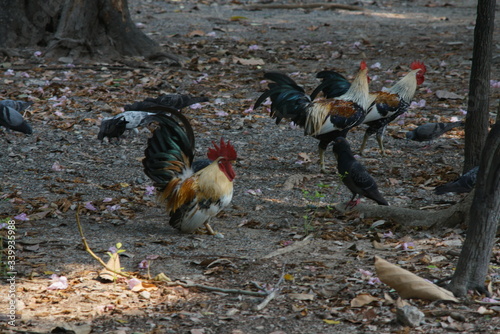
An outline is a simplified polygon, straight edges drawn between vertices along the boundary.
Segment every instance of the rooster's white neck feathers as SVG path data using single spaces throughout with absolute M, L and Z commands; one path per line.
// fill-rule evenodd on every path
M 417 88 L 417 84 L 416 75 L 420 69 L 416 69 L 411 71 L 405 76 L 401 79 L 392 87 L 387 91 L 390 93 L 396 94 L 403 100 L 409 103 L 412 100 Z
M 373 99 L 369 94 L 369 91 L 367 75 L 367 69 L 361 69 L 358 73 L 352 83 L 348 91 L 337 99 L 351 101 L 357 103 L 363 109 L 366 111 L 369 107 Z

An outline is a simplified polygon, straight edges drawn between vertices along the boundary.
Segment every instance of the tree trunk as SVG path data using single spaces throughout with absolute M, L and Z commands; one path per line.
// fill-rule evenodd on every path
M 496 0 L 478 0 L 476 24 L 474 32 L 474 41 L 471 74 L 469 86 L 468 112 L 466 117 L 465 132 L 465 159 L 463 169 L 464 173 L 479 164 L 482 149 L 488 132 L 489 122 L 489 102 L 490 80 L 490 71 L 493 45 L 492 41 L 493 37 L 495 12 Z
M 148 57 L 157 56 L 160 51 L 159 45 L 148 37 L 132 23 L 128 7 L 127 0 L 40 0 L 22 1 L 0 0 L 0 43 L 1 48 L 38 48 L 45 51 L 45 56 L 50 58 L 71 57 L 76 61 L 80 61 L 86 58 L 102 58 L 107 59 L 120 58 L 124 56 L 141 56 Z M 168 59 L 173 56 L 164 54 Z
M 463 296 L 470 289 L 486 293 L 485 282 L 500 216 L 500 123 L 496 123 L 492 128 L 487 138 L 481 159 L 474 196 L 470 211 L 467 234 L 454 275 L 448 289 L 458 296 Z

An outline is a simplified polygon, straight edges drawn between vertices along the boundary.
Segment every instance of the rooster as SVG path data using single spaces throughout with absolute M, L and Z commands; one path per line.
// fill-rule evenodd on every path
M 363 123 L 369 126 L 364 135 L 360 150 L 362 154 L 370 135 L 375 134 L 382 155 L 385 155 L 383 140 L 387 125 L 406 111 L 411 102 L 416 91 L 417 86 L 422 84 L 425 80 L 426 66 L 421 62 L 415 61 L 410 65 L 411 71 L 385 92 L 380 91 L 371 93 L 375 101 L 368 111 Z M 334 98 L 346 93 L 350 86 L 350 84 L 347 79 L 338 73 L 333 71 L 321 71 L 316 76 L 324 81 L 310 94 L 313 100 L 321 90 L 326 98 Z
M 215 233 L 209 224 L 210 219 L 216 215 L 231 202 L 233 194 L 233 182 L 235 175 L 232 164 L 238 156 L 232 144 L 221 139 L 219 144 L 213 143 L 214 147 L 208 149 L 207 160 L 193 161 L 194 153 L 194 136 L 192 128 L 186 117 L 176 110 L 172 109 L 165 113 L 152 116 L 159 125 L 148 142 L 143 161 L 144 171 L 147 176 L 152 179 L 157 190 L 159 201 L 164 204 L 170 216 L 170 225 L 186 233 L 192 233 L 204 224 L 210 234 L 214 235 Z
M 314 101 L 306 94 L 303 88 L 299 86 L 290 78 L 284 74 L 273 72 L 265 73 L 264 77 L 275 82 L 269 83 L 269 88 L 256 101 L 254 108 L 258 108 L 269 96 L 271 100 L 271 117 L 276 119 L 276 124 L 280 123 L 283 118 L 289 119 L 296 124 L 304 128 L 304 134 L 314 137 L 320 141 L 318 145 L 321 171 L 325 172 L 324 154 L 329 144 L 336 138 L 340 136 L 345 137 L 348 131 L 362 122 L 372 101 L 369 95 L 368 89 L 367 66 L 363 60 L 358 73 L 347 91 L 339 97 L 328 99 L 318 99 Z

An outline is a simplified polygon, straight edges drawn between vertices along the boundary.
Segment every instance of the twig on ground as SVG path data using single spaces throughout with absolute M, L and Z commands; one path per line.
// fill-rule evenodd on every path
M 76 211 L 76 220 L 78 228 L 85 251 L 86 251 L 96 260 L 107 270 L 117 275 L 128 278 L 132 278 L 134 277 L 130 275 L 125 273 L 116 271 L 108 266 L 107 265 L 103 260 L 92 251 L 88 244 L 83 232 L 83 228 L 82 228 L 79 215 L 80 213 L 81 205 L 79 202 L 79 204 Z
M 284 280 L 285 272 L 286 265 L 284 264 L 282 269 L 282 273 L 279 280 L 274 288 L 274 289 L 261 303 L 257 305 L 253 308 L 255 311 L 260 311 L 264 309 L 269 303 L 272 300 L 277 297 L 279 293 L 281 290 L 281 285 Z
M 277 290 L 272 291 L 262 302 L 254 307 L 255 312 L 256 311 L 260 311 L 264 309 L 269 303 L 272 300 L 278 295 L 279 291 L 279 290 L 275 289 Z
M 169 286 L 180 286 L 186 288 L 196 288 L 204 290 L 224 293 L 237 294 L 241 294 L 261 297 L 266 296 L 269 294 L 265 292 L 260 292 L 244 290 L 234 289 L 228 289 L 209 286 L 200 284 L 192 283 L 184 283 L 177 281 L 174 282 L 167 282 L 166 285 Z
M 289 246 L 279 249 L 268 254 L 262 257 L 262 259 L 267 259 L 276 256 L 285 254 L 296 250 L 305 246 L 310 242 L 313 235 L 311 234 L 307 236 L 303 239 L 304 240 L 298 241 Z
M 270 294 L 269 293 L 235 289 L 227 289 L 215 287 L 193 283 L 184 283 L 177 281 L 175 282 L 167 282 L 166 285 L 169 286 L 180 286 L 186 288 L 197 288 L 203 290 L 225 293 L 237 294 L 241 294 L 262 297 L 266 296 L 267 298 Z M 76 211 L 76 220 L 78 228 L 82 241 L 85 250 L 96 260 L 105 268 L 109 271 L 115 274 L 128 278 L 133 278 L 133 276 L 127 274 L 122 272 L 118 272 L 108 267 L 105 262 L 94 253 L 89 246 L 86 239 L 84 235 L 79 216 L 81 204 L 79 204 Z

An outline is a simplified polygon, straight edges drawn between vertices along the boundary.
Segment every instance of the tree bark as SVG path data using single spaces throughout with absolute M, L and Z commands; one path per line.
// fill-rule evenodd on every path
M 494 24 L 496 0 L 478 0 L 476 23 L 474 33 L 474 41 L 471 74 L 469 86 L 468 112 L 466 117 L 465 132 L 465 144 L 464 153 L 465 157 L 463 169 L 464 173 L 479 164 L 482 149 L 488 132 L 489 122 L 489 107 L 490 73 L 491 61 L 492 57 Z
M 456 270 L 448 288 L 457 296 L 464 296 L 470 288 L 486 294 L 485 282 L 500 217 L 500 123 L 496 123 L 492 128 L 487 138 L 483 152 L 478 173 L 475 193 L 470 210 L 468 229 L 466 238 L 457 265 Z
M 0 43 L 1 48 L 38 48 L 45 51 L 45 56 L 51 58 L 70 57 L 77 61 L 89 58 L 113 59 L 125 56 L 138 56 L 151 57 L 161 54 L 159 45 L 148 37 L 132 22 L 128 8 L 127 0 L 40 0 L 22 1 L 0 0 Z M 168 58 L 176 58 L 167 54 L 162 54 Z

